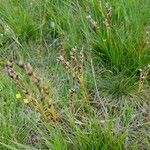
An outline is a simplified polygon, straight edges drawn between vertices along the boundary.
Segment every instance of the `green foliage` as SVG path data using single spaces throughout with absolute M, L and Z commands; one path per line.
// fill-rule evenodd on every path
M 0 0 L 0 149 L 25 150 L 49 149 L 56 150 L 64 150 L 68 149 L 75 150 L 108 150 L 137 149 L 150 149 L 149 120 L 149 101 L 150 97 L 149 74 L 150 54 L 149 50 L 150 32 L 150 13 L 149 8 L 150 4 L 150 0 L 59 0 Z M 16 62 L 23 60 L 30 63 L 42 80 L 50 87 L 50 95 L 57 112 L 57 123 L 53 124 L 47 123 L 42 120 L 37 112 L 29 106 L 24 104 L 15 98 L 16 93 L 20 90 L 12 80 L 8 77 L 5 69 L 6 63 L 9 58 Z M 78 52 L 83 48 L 83 50 L 85 56 L 82 73 L 82 77 L 84 84 L 84 88 L 88 95 L 89 103 L 83 103 L 83 95 L 78 83 L 74 78 L 69 71 L 65 70 L 57 61 L 57 57 L 61 55 L 74 67 L 74 63 L 70 57 L 70 53 L 75 46 Z M 35 88 L 34 83 L 31 88 L 31 80 L 27 80 L 25 75 L 16 67 L 15 69 L 24 80 L 27 87 L 33 91 L 33 95 L 40 96 L 34 92 Z M 68 98 L 69 90 L 76 89 L 72 96 Z M 142 70 L 145 73 L 142 77 Z

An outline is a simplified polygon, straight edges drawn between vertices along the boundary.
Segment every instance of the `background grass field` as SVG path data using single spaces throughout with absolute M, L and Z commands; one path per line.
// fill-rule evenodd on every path
M 67 0 L 0 0 L 0 150 L 35 150 L 39 149 L 44 150 L 48 149 L 57 150 L 121 150 L 125 149 L 127 150 L 150 149 L 150 46 L 150 0 Z M 48 94 L 44 99 L 46 103 L 50 104 L 54 109 L 42 103 L 41 97 L 40 85 L 36 83 L 36 79 L 40 79 L 41 84 L 48 87 Z M 12 62 L 14 71 L 13 75 L 17 74 L 21 79 L 21 84 L 17 84 L 16 79 L 10 79 L 11 64 L 7 64 Z M 48 109 L 51 115 L 43 119 L 44 114 Z M 26 64 L 23 70 L 17 65 L 19 63 Z M 33 70 L 36 75 L 35 79 L 29 72 Z M 37 105 L 42 108 L 42 112 L 36 110 Z M 16 98 L 16 94 L 21 94 L 20 98 Z M 28 90 L 29 94 L 25 94 L 24 90 Z M 37 103 L 33 105 L 33 97 Z M 28 99 L 27 105 L 23 99 Z M 66 67 L 71 64 L 71 68 Z M 56 121 L 53 121 L 56 116 Z M 29 67 L 26 63 L 31 65 Z

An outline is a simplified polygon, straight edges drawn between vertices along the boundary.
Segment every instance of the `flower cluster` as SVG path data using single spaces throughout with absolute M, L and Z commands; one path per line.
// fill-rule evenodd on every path
M 21 93 L 17 93 L 16 95 L 16 99 L 19 100 L 23 97 L 22 96 Z M 29 104 L 29 100 L 26 98 L 23 99 L 24 104 Z
M 150 48 L 150 25 L 146 27 L 146 29 L 147 39 L 145 40 L 147 40 L 146 43 L 149 48 Z
M 110 4 L 108 3 L 106 3 L 105 8 L 105 15 L 104 22 L 103 22 L 108 32 L 110 30 L 111 24 L 112 10 L 112 8 Z
M 142 69 L 139 69 L 140 73 L 140 76 L 138 88 L 138 93 L 141 91 L 144 85 L 144 81 L 147 79 L 150 74 L 150 65 L 148 65 Z
M 88 94 L 86 88 L 85 81 L 84 83 L 83 69 L 83 65 L 84 59 L 83 48 L 79 53 L 79 55 L 76 48 L 73 48 L 71 52 L 70 53 L 71 60 L 70 62 L 65 59 L 63 55 L 62 57 L 62 55 L 58 57 L 58 61 L 60 61 L 63 65 L 66 70 L 70 71 L 75 82 L 76 80 L 79 84 L 80 90 L 82 94 L 84 101 L 88 102 L 89 101 L 88 98 Z M 71 96 L 75 93 L 75 89 L 70 89 L 69 91 L 69 95 Z
M 96 31 L 98 28 L 99 30 L 99 27 L 98 22 L 94 20 L 91 16 L 92 15 L 88 15 L 87 17 L 86 15 L 86 18 L 89 22 L 92 28 Z

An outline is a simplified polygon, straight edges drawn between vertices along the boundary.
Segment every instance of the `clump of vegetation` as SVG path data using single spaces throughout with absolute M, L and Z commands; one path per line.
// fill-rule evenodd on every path
M 0 101 L 0 149 L 24 149 L 28 150 L 37 149 L 76 150 L 81 149 L 106 150 L 110 149 L 114 150 L 131 149 L 150 149 L 150 134 L 149 136 L 150 124 L 149 120 L 150 112 L 150 91 L 150 43 L 150 13 L 149 8 L 150 4 L 150 0 L 124 0 L 120 1 L 112 0 L 102 0 L 98 1 L 88 0 L 35 0 L 28 1 L 24 0 L 0 0 Z
M 37 113 L 38 113 L 41 115 L 42 119 L 46 121 L 47 122 L 56 122 L 56 112 L 53 105 L 51 101 L 51 99 L 49 95 L 48 87 L 42 85 L 41 80 L 36 74 L 33 70 L 30 64 L 28 63 L 19 62 L 18 65 L 19 67 L 23 69 L 32 80 L 32 82 L 37 86 L 35 87 L 39 90 L 37 92 L 35 91 L 29 91 L 25 88 L 26 86 L 23 79 L 18 75 L 14 69 L 14 62 L 11 60 L 9 60 L 7 66 L 7 70 L 8 74 L 15 82 L 19 90 L 25 95 L 24 102 L 26 104 L 31 104 L 31 107 L 34 107 Z M 21 94 L 19 92 L 17 95 L 16 93 L 16 98 L 19 99 L 21 98 Z M 39 97 L 36 97 L 37 96 Z

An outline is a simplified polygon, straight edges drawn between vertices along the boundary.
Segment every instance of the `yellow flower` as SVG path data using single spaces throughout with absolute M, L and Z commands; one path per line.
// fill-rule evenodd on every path
M 27 98 L 23 99 L 24 103 L 24 104 L 28 104 L 29 102 L 29 101 Z
M 21 98 L 21 94 L 19 93 L 16 94 L 16 99 L 20 99 Z

